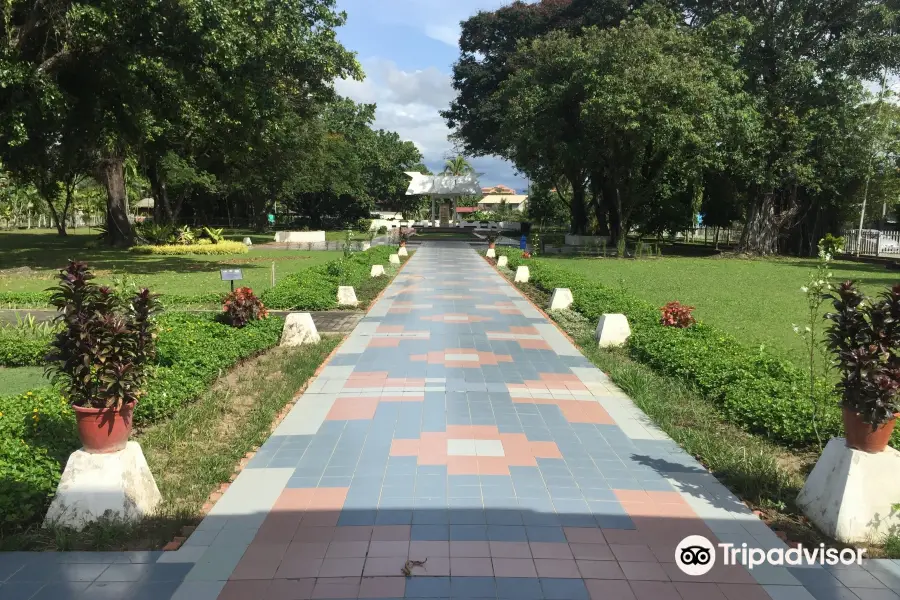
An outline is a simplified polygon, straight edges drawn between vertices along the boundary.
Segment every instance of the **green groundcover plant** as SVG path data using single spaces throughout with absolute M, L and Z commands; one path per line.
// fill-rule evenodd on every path
M 276 317 L 250 322 L 241 329 L 219 322 L 215 314 L 192 314 L 173 312 L 159 316 L 156 358 L 149 368 L 144 392 L 135 408 L 134 423 L 138 429 L 170 416 L 180 407 L 195 400 L 217 377 L 238 362 L 277 344 L 284 320 Z M 42 518 L 56 488 L 62 468 L 69 454 L 79 446 L 72 410 L 57 387 L 48 386 L 16 396 L 0 397 L 0 535 L 33 525 Z
M 728 420 L 751 432 L 763 435 L 788 446 L 807 446 L 817 443 L 815 422 L 820 433 L 826 437 L 843 435 L 839 396 L 827 386 L 818 386 L 816 393 L 826 395 L 815 400 L 824 410 L 813 420 L 813 403 L 809 402 L 809 376 L 791 363 L 773 356 L 761 348 L 750 348 L 727 333 L 699 322 L 687 328 L 669 327 L 661 324 L 661 309 L 648 302 L 636 298 L 623 289 L 609 287 L 554 265 L 553 260 L 523 259 L 518 250 L 500 249 L 499 253 L 507 256 L 511 270 L 526 264 L 530 271 L 530 283 L 547 292 L 564 287 L 572 290 L 574 301 L 571 308 L 594 322 L 604 313 L 621 313 L 627 316 L 633 331 L 626 348 L 631 357 L 665 375 L 677 377 L 694 386 L 717 405 Z M 892 437 L 891 445 L 900 448 L 899 432 Z

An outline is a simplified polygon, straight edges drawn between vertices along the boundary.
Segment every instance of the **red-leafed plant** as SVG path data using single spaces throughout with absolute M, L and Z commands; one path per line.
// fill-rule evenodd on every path
M 522 256 L 522 258 L 527 259 L 531 258 L 532 256 L 531 252 L 527 251 L 523 251 Z
M 255 295 L 250 287 L 240 287 L 229 294 L 226 298 L 223 305 L 223 318 L 225 322 L 234 327 L 243 327 L 252 321 L 267 318 L 268 312 L 263 303 Z
M 131 405 L 140 397 L 147 369 L 155 354 L 155 332 L 153 317 L 159 310 L 157 297 L 144 288 L 129 299 L 124 299 L 107 287 L 98 286 L 91 281 L 94 277 L 83 262 L 69 261 L 68 267 L 60 272 L 58 286 L 52 289 L 51 303 L 59 311 L 55 321 L 63 326 L 50 343 L 47 372 L 54 382 L 60 383 L 67 400 L 75 407 L 119 410 L 124 405 Z
M 691 327 L 696 321 L 692 314 L 694 307 L 684 305 L 677 301 L 671 301 L 661 308 L 662 313 L 661 322 L 664 326 L 683 328 Z

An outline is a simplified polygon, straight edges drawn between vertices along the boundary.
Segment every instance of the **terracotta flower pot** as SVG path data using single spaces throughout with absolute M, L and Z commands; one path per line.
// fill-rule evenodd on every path
M 80 439 L 86 452 L 91 453 L 111 453 L 119 451 L 125 448 L 132 429 L 132 417 L 134 404 L 124 404 L 119 410 L 112 408 L 97 408 L 73 406 Z
M 494 243 L 496 242 L 489 242 L 489 249 L 494 249 L 496 244 Z
M 843 407 L 842 412 L 845 435 L 847 447 L 871 453 L 879 453 L 885 450 L 889 442 L 896 423 L 896 417 L 873 430 L 871 425 L 862 421 L 860 415 L 847 407 Z
M 407 244 L 407 242 L 405 241 L 400 241 L 399 244 L 400 247 L 405 247 Z

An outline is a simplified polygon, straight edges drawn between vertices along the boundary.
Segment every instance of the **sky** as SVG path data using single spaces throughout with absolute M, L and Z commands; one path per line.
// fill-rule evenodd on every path
M 338 30 L 338 38 L 349 50 L 354 51 L 366 74 L 365 81 L 337 81 L 336 88 L 339 93 L 356 101 L 377 104 L 376 127 L 396 131 L 403 139 L 413 141 L 423 154 L 425 163 L 434 173 L 442 170 L 446 156 L 453 152 L 453 146 L 447 137 L 450 132 L 438 111 L 447 107 L 455 95 L 451 85 L 452 66 L 459 56 L 458 42 L 460 22 L 481 10 L 495 10 L 511 0 L 360 0 L 338 0 L 338 7 L 347 13 L 347 24 Z M 484 186 L 507 185 L 523 193 L 528 183 L 510 163 L 494 157 L 469 159 Z

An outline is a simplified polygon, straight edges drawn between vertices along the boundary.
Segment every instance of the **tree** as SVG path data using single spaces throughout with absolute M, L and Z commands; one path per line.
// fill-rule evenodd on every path
M 578 37 L 559 30 L 522 46 L 512 60 L 517 70 L 501 85 L 492 102 L 505 108 L 500 138 L 505 146 L 500 152 L 537 181 L 557 181 L 556 187 L 571 186 L 570 211 L 572 232 L 584 233 L 587 226 L 585 195 L 591 188 L 597 221 L 605 226 L 620 245 L 631 227 L 643 218 L 651 230 L 658 230 L 681 214 L 691 218 L 694 192 L 703 170 L 723 164 L 722 133 L 737 134 L 742 123 L 753 122 L 753 112 L 740 90 L 741 76 L 707 44 L 703 36 L 685 29 L 674 14 L 658 9 L 642 11 L 613 29 L 586 28 Z
M 833 2 L 805 0 L 783 3 L 748 0 L 685 0 L 682 4 L 689 23 L 701 29 L 724 15 L 736 15 L 749 24 L 746 42 L 740 45 L 740 66 L 745 73 L 745 90 L 757 100 L 763 123 L 759 136 L 747 150 L 753 169 L 744 176 L 747 191 L 745 226 L 740 245 L 743 251 L 767 254 L 788 248 L 790 234 L 820 217 L 820 204 L 832 196 L 819 188 L 822 181 L 835 175 L 826 171 L 827 157 L 819 151 L 822 144 L 853 138 L 852 129 L 834 129 L 834 125 L 854 126 L 846 111 L 862 101 L 861 79 L 878 79 L 883 66 L 896 67 L 900 56 L 900 37 L 895 35 L 899 18 L 895 3 L 868 2 L 864 0 Z M 856 172 L 842 170 L 840 178 L 845 183 L 855 178 Z M 808 238 L 822 237 L 813 230 Z
M 84 135 L 77 147 L 88 151 L 107 192 L 108 238 L 113 244 L 128 244 L 134 239 L 127 212 L 124 166 L 127 156 L 147 150 L 146 165 L 152 166 L 170 150 L 184 150 L 178 142 L 190 129 L 185 113 L 198 115 L 210 134 L 203 139 L 220 155 L 220 164 L 254 164 L 261 180 L 269 166 L 256 158 L 278 159 L 277 145 L 287 140 L 276 127 L 314 117 L 320 105 L 333 96 L 332 81 L 337 77 L 359 76 L 359 67 L 352 55 L 337 42 L 333 29 L 344 22 L 344 16 L 334 11 L 334 0 L 217 0 L 201 3 L 174 1 L 95 0 L 89 4 L 67 1 L 7 0 L 2 26 L 4 44 L 0 50 L 0 113 L 4 127 L 2 145 L 12 154 L 28 140 L 51 138 L 46 132 L 58 132 L 60 121 L 79 123 Z M 278 171 L 276 181 L 267 181 L 268 193 L 282 186 L 285 171 Z M 258 144 L 270 144 L 260 152 Z
M 447 175 L 460 176 L 474 173 L 474 170 L 464 156 L 458 155 L 445 161 L 445 167 L 443 173 Z

